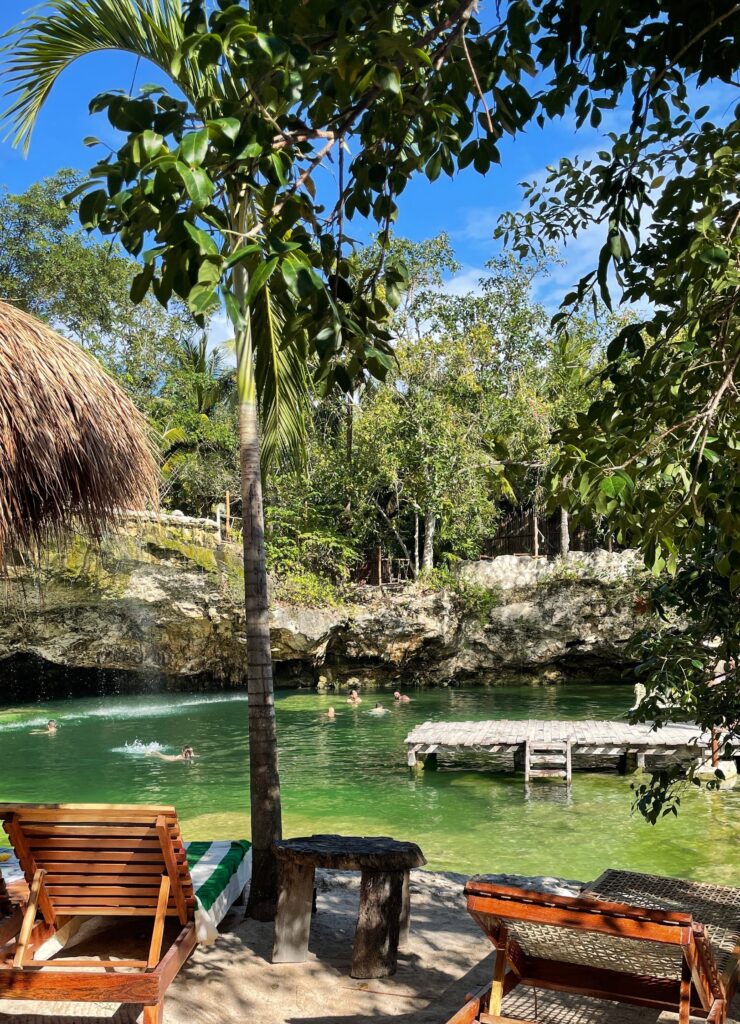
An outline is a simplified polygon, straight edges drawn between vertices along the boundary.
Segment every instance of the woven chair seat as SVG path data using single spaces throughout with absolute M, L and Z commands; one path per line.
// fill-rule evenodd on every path
M 510 934 L 526 955 L 547 960 L 668 979 L 681 980 L 681 951 L 661 943 L 581 931 L 567 930 L 561 927 L 512 921 L 509 928 Z
M 690 913 L 695 921 L 704 925 L 719 974 L 726 977 L 736 968 L 740 951 L 740 888 L 714 885 L 669 877 L 610 869 L 584 890 L 583 895 L 609 902 L 618 902 L 641 908 Z M 651 944 L 639 943 L 641 949 Z

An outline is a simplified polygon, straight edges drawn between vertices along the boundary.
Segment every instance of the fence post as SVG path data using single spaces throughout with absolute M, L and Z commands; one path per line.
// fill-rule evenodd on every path
M 230 492 L 228 489 L 225 493 L 225 535 L 228 539 L 230 532 Z

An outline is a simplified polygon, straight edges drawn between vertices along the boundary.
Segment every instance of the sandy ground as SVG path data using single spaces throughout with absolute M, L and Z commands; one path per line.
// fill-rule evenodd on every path
M 463 878 L 420 871 L 412 873 L 412 931 L 409 946 L 400 953 L 398 972 L 393 978 L 363 982 L 350 979 L 351 948 L 357 909 L 358 883 L 357 875 L 318 873 L 318 910 L 312 925 L 309 961 L 299 965 L 271 965 L 272 926 L 242 919 L 243 910 L 234 909 L 224 923 L 222 937 L 214 947 L 198 949 L 171 987 L 165 1005 L 165 1024 L 314 1024 L 367 1024 L 391 1017 L 396 1024 L 443 1024 L 463 1003 L 467 994 L 490 980 L 494 961 L 488 942 L 467 915 L 462 896 Z M 667 1024 L 678 1017 L 595 1000 L 538 992 L 536 1007 L 531 990 L 512 991 L 504 1005 L 504 1012 L 548 1024 Z M 0 1004 L 1 1024 L 135 1024 L 141 1008 L 68 1004 L 4 1003 Z M 740 998 L 733 1003 L 732 1024 L 740 1024 Z M 81 946 L 74 955 L 91 952 Z

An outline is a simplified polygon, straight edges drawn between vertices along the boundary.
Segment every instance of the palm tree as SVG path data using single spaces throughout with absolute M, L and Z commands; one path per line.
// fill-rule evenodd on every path
M 196 411 L 201 415 L 210 416 L 216 408 L 226 403 L 234 392 L 235 372 L 224 367 L 223 353 L 219 347 L 208 348 L 207 335 L 203 332 L 196 341 L 193 337 L 182 339 L 177 356 L 181 366 L 192 374 L 193 397 Z
M 279 447 L 295 449 L 301 443 L 307 394 L 305 363 L 299 351 L 280 338 L 285 317 L 269 284 L 260 290 L 251 308 L 246 308 L 249 272 L 242 261 L 232 267 L 230 286 L 240 305 L 243 318 L 235 338 L 240 431 L 240 464 L 242 493 L 250 757 L 250 785 L 253 861 L 250 913 L 265 920 L 274 914 L 277 880 L 272 843 L 281 836 L 281 814 L 265 555 L 261 460 L 268 460 Z M 120 50 L 156 65 L 179 88 L 196 120 L 219 116 L 218 105 L 237 90 L 229 78 L 202 71 L 196 61 L 179 53 L 187 29 L 181 0 L 54 0 L 43 9 L 31 12 L 10 34 L 4 74 L 10 105 L 4 114 L 14 128 L 14 144 L 27 146 L 37 117 L 60 75 L 77 59 L 97 51 Z M 244 245 L 255 212 L 243 190 L 233 188 L 223 200 L 232 252 Z

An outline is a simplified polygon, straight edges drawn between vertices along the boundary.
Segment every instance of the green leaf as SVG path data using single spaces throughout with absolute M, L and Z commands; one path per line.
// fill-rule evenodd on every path
M 401 80 L 399 72 L 396 68 L 378 68 L 376 77 L 379 84 L 383 90 L 391 93 L 397 95 L 401 93 Z
M 307 267 L 291 258 L 282 261 L 281 272 L 287 286 L 293 294 L 300 298 L 309 298 L 317 289 L 316 283 L 309 272 Z M 321 283 L 319 279 L 319 288 Z
M 219 305 L 218 295 L 214 284 L 196 284 L 191 290 L 187 298 L 188 305 L 192 312 L 197 315 L 204 315 L 215 310 Z
M 237 155 L 237 159 L 241 159 L 245 160 L 252 159 L 262 156 L 266 148 L 259 142 L 253 141 L 243 147 L 243 148 Z
M 386 300 L 391 309 L 396 309 L 400 305 L 402 297 L 400 290 L 395 283 L 389 283 L 386 288 Z
M 198 228 L 190 222 L 186 221 L 184 224 L 185 229 L 198 247 L 199 251 L 202 255 L 219 255 L 219 247 L 211 235 L 205 231 Z
M 335 293 L 338 300 L 347 303 L 351 303 L 354 297 L 354 293 L 351 284 L 345 279 L 339 276 L 331 274 L 328 280 L 330 288 Z
M 79 215 L 80 221 L 85 228 L 92 228 L 97 226 L 100 218 L 104 212 L 107 204 L 108 196 L 106 190 L 98 189 L 86 194 L 80 203 L 79 210 Z
M 132 153 L 135 161 L 139 164 L 144 164 L 149 162 L 155 158 L 160 152 L 164 144 L 164 140 L 162 136 L 155 132 L 147 129 L 134 139 L 132 146 Z
M 442 166 L 442 157 L 440 152 L 436 152 L 427 163 L 425 169 L 426 176 L 430 181 L 434 181 L 439 177 Z
M 263 289 L 276 267 L 279 261 L 279 257 L 274 257 L 266 261 L 261 262 L 251 276 L 244 303 L 246 307 L 250 306 L 259 292 Z
M 216 139 L 223 137 L 233 142 L 237 137 L 241 128 L 241 122 L 236 117 L 223 117 L 216 119 L 207 121 L 206 126 L 211 137 Z
M 195 167 L 203 163 L 206 157 L 208 149 L 208 130 L 203 129 L 188 134 L 183 137 L 178 151 L 181 159 L 191 167 Z
M 144 298 L 152 281 L 154 273 L 154 266 L 151 264 L 147 266 L 138 274 L 134 278 L 131 285 L 130 294 L 131 301 L 135 304 L 139 304 Z
M 224 303 L 230 320 L 236 331 L 242 330 L 246 322 L 244 315 L 235 296 L 231 290 L 226 289 L 223 292 Z
M 226 267 L 229 268 L 235 265 L 248 256 L 261 251 L 261 244 L 254 242 L 241 247 L 233 252 L 226 260 Z
M 214 186 L 207 174 L 202 168 L 191 168 L 178 160 L 175 167 L 182 180 L 188 194 L 196 210 L 202 210 L 210 203 L 214 190 Z
M 730 254 L 728 250 L 722 246 L 713 245 L 703 247 L 699 254 L 700 259 L 708 265 L 717 267 L 722 266 L 728 262 L 730 258 Z

